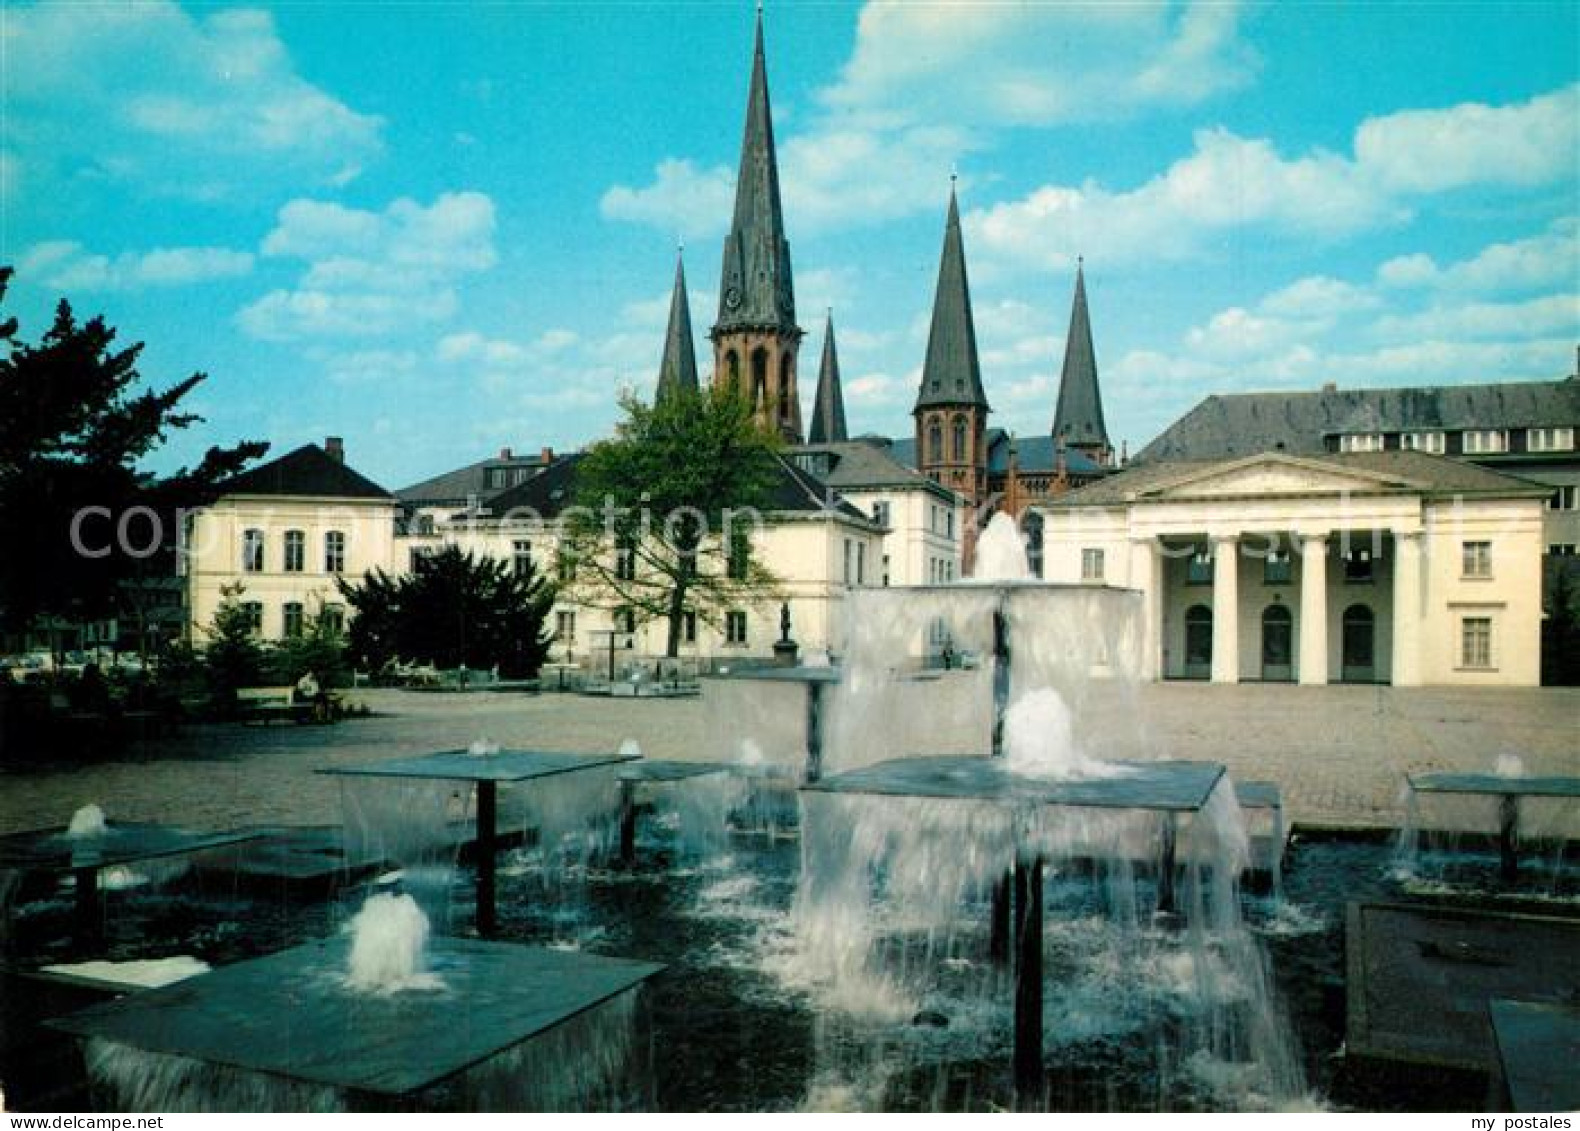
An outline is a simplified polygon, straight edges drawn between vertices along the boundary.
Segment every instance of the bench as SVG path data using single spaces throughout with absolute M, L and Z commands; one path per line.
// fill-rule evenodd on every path
M 239 716 L 243 722 L 269 722 L 279 719 L 295 722 L 305 722 L 313 717 L 314 705 L 310 702 L 296 700 L 293 687 L 239 688 L 235 694 Z

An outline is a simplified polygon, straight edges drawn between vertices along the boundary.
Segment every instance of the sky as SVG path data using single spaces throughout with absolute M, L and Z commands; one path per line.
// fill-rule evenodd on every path
M 952 173 L 957 179 L 991 424 L 1028 436 L 1050 430 L 1078 257 L 1083 256 L 1108 430 L 1133 452 L 1203 397 L 1221 392 L 1557 379 L 1575 371 L 1580 314 L 1580 3 L 777 3 L 765 7 L 768 66 L 800 326 L 802 409 L 810 412 L 826 309 L 833 310 L 851 432 L 909 436 Z M 190 403 L 205 417 L 151 459 L 162 470 L 194 461 L 208 445 L 267 439 L 275 453 L 340 434 L 351 465 L 392 490 L 499 451 L 571 450 L 611 431 L 622 387 L 650 395 L 658 371 L 675 257 L 682 246 L 699 346 L 713 320 L 750 74 L 753 4 L 307 3 L 231 6 L 122 1 L 0 6 L 0 261 L 18 269 L 4 306 L 36 341 L 62 297 L 144 345 L 141 372 L 155 387 L 206 372 Z

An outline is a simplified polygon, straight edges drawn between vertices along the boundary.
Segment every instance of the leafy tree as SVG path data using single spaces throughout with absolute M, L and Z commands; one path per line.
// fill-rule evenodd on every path
M 621 399 L 625 416 L 613 438 L 593 445 L 578 465 L 566 532 L 568 549 L 576 561 L 576 595 L 580 602 L 600 608 L 629 610 L 638 621 L 667 620 L 666 656 L 677 656 L 686 612 L 717 627 L 728 609 L 774 597 L 779 583 L 772 573 L 748 555 L 749 544 L 739 518 L 726 534 L 728 516 L 769 509 L 780 476 L 779 437 L 756 423 L 749 405 L 736 391 L 674 389 L 650 405 L 630 395 Z
M 277 645 L 269 659 L 279 683 L 293 685 L 307 673 L 312 673 L 322 689 L 344 688 L 350 681 L 350 672 L 346 661 L 347 641 L 337 618 L 326 617 L 321 611 L 305 615 L 300 633 L 282 641 Z
M 162 478 L 138 470 L 138 462 L 164 443 L 170 431 L 191 426 L 201 419 L 178 406 L 206 377 L 197 373 L 162 391 L 138 390 L 140 344 L 115 349 L 116 332 L 98 317 L 79 324 L 67 302 L 60 302 L 51 328 L 35 346 L 19 341 L 17 320 L 0 317 L 0 530 L 25 544 L 26 551 L 0 554 L 0 625 L 21 631 L 50 616 L 78 622 L 115 614 L 139 577 L 173 574 L 176 509 L 206 502 L 214 485 L 268 450 L 262 442 L 210 449 L 197 466 Z M 147 507 L 126 522 L 127 546 L 116 537 L 117 523 L 135 507 Z M 0 268 L 0 301 L 14 272 Z M 83 513 L 76 546 L 72 545 L 73 519 Z M 105 507 L 88 519 L 87 507 Z
M 1548 574 L 1546 614 L 1542 627 L 1542 682 L 1547 685 L 1574 686 L 1580 683 L 1580 563 L 1576 559 L 1548 555 L 1545 563 Z
M 512 678 L 534 678 L 547 657 L 552 637 L 545 629 L 556 592 L 531 564 L 518 571 L 502 561 L 449 547 L 417 560 L 411 573 L 393 580 L 381 570 L 369 571 L 360 583 L 339 581 L 340 590 L 355 614 L 350 627 L 350 654 L 357 662 L 379 670 L 395 659 L 429 663 L 442 669 L 499 667 L 502 674 Z
M 264 666 L 264 654 L 256 638 L 256 624 L 251 613 L 241 599 L 245 592 L 244 585 L 234 584 L 221 587 L 221 599 L 210 625 L 204 627 L 207 642 L 203 655 L 211 701 L 215 710 L 224 717 L 234 713 L 236 690 L 259 684 Z

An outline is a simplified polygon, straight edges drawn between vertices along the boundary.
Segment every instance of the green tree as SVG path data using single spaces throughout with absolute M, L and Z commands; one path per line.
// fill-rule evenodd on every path
M 520 570 L 486 555 L 478 557 L 451 546 L 417 560 L 411 573 L 394 580 L 380 570 L 368 571 L 360 583 L 341 580 L 338 586 L 355 615 L 351 622 L 349 652 L 356 662 L 377 669 L 396 659 L 428 663 L 443 669 L 499 667 L 501 674 L 513 678 L 534 678 L 547 657 L 552 638 L 546 627 L 556 590 L 530 564 Z
M 778 593 L 779 580 L 749 553 L 750 515 L 768 510 L 783 473 L 778 436 L 758 424 L 745 400 L 731 389 L 691 390 L 676 388 L 650 405 L 630 395 L 621 399 L 625 416 L 613 438 L 593 445 L 578 466 L 565 536 L 577 566 L 576 599 L 595 607 L 630 610 L 637 621 L 667 620 L 666 656 L 677 656 L 686 613 L 717 627 L 728 609 L 769 599 Z
M 220 600 L 211 623 L 203 629 L 206 640 L 203 657 L 211 704 L 214 710 L 223 717 L 234 715 L 237 689 L 258 685 L 264 668 L 264 653 L 257 639 L 257 626 L 252 612 L 242 600 L 246 590 L 242 584 L 222 586 Z
M 46 617 L 76 622 L 115 615 L 139 578 L 173 574 L 177 509 L 209 500 L 213 486 L 268 450 L 261 442 L 210 449 L 197 466 L 160 478 L 138 469 L 138 463 L 165 442 L 169 432 L 196 424 L 201 418 L 178 407 L 206 377 L 197 373 L 160 392 L 138 388 L 140 344 L 116 350 L 116 332 L 99 317 L 79 324 L 67 302 L 61 301 L 50 329 L 35 346 L 19 341 L 17 320 L 0 317 L 0 528 L 27 551 L 0 554 L 0 625 L 22 631 Z M 14 272 L 0 268 L 0 301 Z M 125 546 L 115 535 L 122 516 L 128 516 Z
M 296 636 L 280 641 L 268 659 L 279 683 L 293 685 L 306 674 L 311 673 L 323 690 L 342 688 L 350 684 L 350 670 L 346 662 L 347 640 L 337 617 L 327 617 L 321 611 L 304 615 L 302 629 Z
M 1575 559 L 1548 555 L 1545 562 L 1548 578 L 1545 616 L 1542 627 L 1542 682 L 1547 685 L 1574 686 L 1580 683 L 1580 563 Z

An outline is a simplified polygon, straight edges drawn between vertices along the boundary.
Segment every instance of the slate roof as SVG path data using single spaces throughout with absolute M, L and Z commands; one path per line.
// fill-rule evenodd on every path
M 988 403 L 983 389 L 956 194 L 951 188 L 944 244 L 940 264 L 927 348 L 915 410 L 936 406 L 979 405 L 986 411 Z
M 1357 433 L 1580 426 L 1580 379 L 1554 381 L 1434 386 L 1386 389 L 1340 389 L 1309 392 L 1277 392 L 1216 395 L 1205 398 L 1138 453 L 1133 462 L 1188 459 L 1216 459 L 1273 450 L 1315 454 L 1325 451 L 1325 437 Z
M 1052 436 L 1023 436 L 1016 438 L 1018 465 L 1022 472 L 1050 472 L 1056 468 L 1056 451 Z M 990 428 L 985 431 L 988 454 L 987 468 L 989 473 L 995 475 L 1007 473 L 1011 434 L 1001 428 Z M 1065 469 L 1073 476 L 1093 476 L 1110 471 L 1078 451 L 1067 449 L 1064 454 Z M 898 462 L 913 469 L 917 465 L 914 437 L 905 437 L 886 441 L 888 453 Z
M 824 343 L 808 441 L 814 444 L 845 442 L 848 436 L 831 311 L 826 324 Z
M 1051 435 L 1054 440 L 1062 439 L 1067 446 L 1082 445 L 1111 448 L 1104 420 L 1084 279 L 1084 267 L 1078 267 L 1075 291 L 1055 415 Z
M 897 459 L 890 448 L 868 440 L 858 440 L 838 443 L 804 445 L 791 450 L 787 457 L 837 491 L 883 488 L 925 488 L 942 497 L 954 497 L 951 491 Z M 819 470 L 805 468 L 803 461 L 822 466 Z
M 760 8 L 757 17 L 753 64 L 737 184 L 732 228 L 724 244 L 718 316 L 713 332 L 747 328 L 767 328 L 800 334 L 795 324 L 794 294 L 789 247 L 785 236 L 763 41 L 763 22 Z
M 1395 477 L 1408 483 L 1396 489 L 1406 491 L 1419 490 L 1429 495 L 1549 496 L 1552 487 L 1457 460 L 1412 451 L 1305 454 L 1291 457 L 1305 464 L 1321 465 L 1337 472 L 1361 472 Z M 1254 462 L 1254 455 L 1215 460 L 1159 461 L 1137 465 L 1040 505 L 1050 508 L 1123 505 L 1134 500 L 1137 495 L 1192 475 L 1230 469 L 1244 462 Z M 1290 453 L 1262 453 L 1285 457 Z
M 669 390 L 678 389 L 694 392 L 698 389 L 698 375 L 683 261 L 678 255 L 669 318 L 657 385 L 656 397 L 663 397 Z
M 531 513 L 543 519 L 555 519 L 573 502 L 575 470 L 584 456 L 578 453 L 557 459 L 534 478 L 502 493 L 487 502 L 484 508 L 484 515 L 497 518 L 513 510 L 526 514 Z M 787 514 L 823 513 L 829 509 L 830 488 L 814 476 L 797 468 L 782 456 L 777 458 L 779 475 L 772 489 L 769 509 L 772 513 Z M 838 498 L 836 493 L 832 506 L 834 513 L 872 525 L 872 520 L 858 509 Z M 454 517 L 462 521 L 468 516 L 463 512 Z
M 369 479 L 329 455 L 318 444 L 307 444 L 287 454 L 237 475 L 217 486 L 218 495 L 255 495 L 379 500 L 394 501 L 390 493 Z
M 528 455 L 513 455 L 508 459 L 492 457 L 397 490 L 395 496 L 406 506 L 462 506 L 473 500 L 487 501 L 510 486 L 489 486 L 489 473 L 495 469 L 506 468 L 535 475 L 546 466 L 539 453 Z

